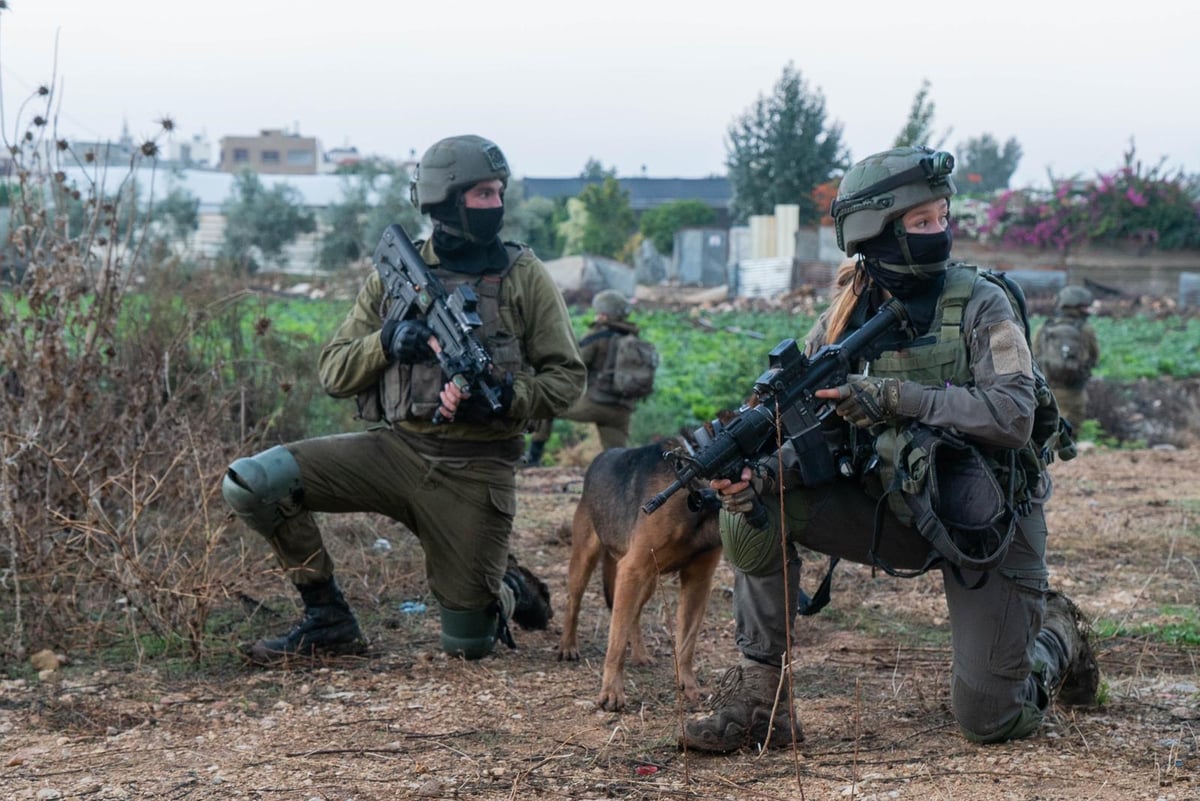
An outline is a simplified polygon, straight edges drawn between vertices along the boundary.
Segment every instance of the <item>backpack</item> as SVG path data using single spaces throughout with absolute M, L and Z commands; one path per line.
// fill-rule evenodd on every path
M 1039 363 L 1050 380 L 1056 384 L 1067 386 L 1075 386 L 1084 384 L 1089 377 L 1087 368 L 1081 360 L 1084 350 L 1080 327 L 1070 320 L 1063 318 L 1048 319 L 1037 336 L 1038 351 L 1036 355 Z
M 597 389 L 604 393 L 617 396 L 626 400 L 638 400 L 650 396 L 654 387 L 654 379 L 659 360 L 657 351 L 652 343 L 641 339 L 635 334 L 616 335 L 609 344 L 606 364 L 599 377 Z
M 1061 417 L 1056 399 L 1047 379 L 1047 373 L 1037 353 L 1033 353 L 1033 341 L 1028 316 L 1026 299 L 1020 285 L 1003 271 L 978 270 L 977 275 L 1004 289 L 1015 315 L 1022 324 L 1026 342 L 1029 346 L 1033 357 L 1032 370 L 1035 382 L 1035 393 L 1037 400 L 1031 436 L 1031 444 L 1037 457 L 1044 465 L 1027 464 L 1029 453 L 1023 453 L 1022 458 L 1028 473 L 1040 472 L 1043 466 L 1052 462 L 1056 456 L 1063 461 L 1068 461 L 1078 455 L 1070 422 Z

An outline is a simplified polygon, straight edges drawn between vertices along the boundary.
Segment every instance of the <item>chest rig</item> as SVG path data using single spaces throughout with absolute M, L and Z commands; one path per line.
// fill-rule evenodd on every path
M 474 332 L 491 356 L 496 377 L 501 380 L 506 373 L 532 372 L 525 355 L 522 342 L 524 323 L 515 310 L 504 308 L 502 301 L 503 283 L 524 251 L 520 246 L 505 243 L 509 261 L 502 270 L 481 275 L 467 274 L 436 267 L 431 270 L 449 294 L 465 283 L 475 292 L 481 326 Z M 376 386 L 360 395 L 358 401 L 360 417 L 370 422 L 386 421 L 391 424 L 407 421 L 429 421 L 440 404 L 439 394 L 447 379 L 438 363 L 405 364 L 392 362 L 383 371 Z M 381 318 L 387 316 L 386 297 L 379 311 Z M 494 423 L 503 428 L 509 426 L 509 421 L 499 420 Z
M 928 333 L 900 350 L 887 351 L 869 363 L 870 374 L 877 377 L 909 380 L 928 386 L 971 386 L 974 382 L 963 327 L 964 311 L 978 281 L 986 280 L 973 265 L 955 264 L 948 267 L 944 286 Z M 1031 442 L 1015 452 L 1005 449 L 980 447 L 1001 486 L 1011 489 L 1018 507 L 1024 507 L 1030 498 L 1026 488 L 1037 487 L 1046 461 Z M 913 457 L 909 448 L 912 433 L 902 426 L 888 426 L 875 434 L 875 452 L 879 459 L 879 473 L 885 489 L 892 485 L 898 474 L 902 477 L 912 474 L 904 459 Z M 888 497 L 889 506 L 902 523 L 912 524 L 912 513 L 897 492 Z M 1043 402 L 1039 394 L 1039 408 Z M 1034 440 L 1040 435 L 1035 431 Z M 1057 426 L 1056 407 L 1054 413 Z

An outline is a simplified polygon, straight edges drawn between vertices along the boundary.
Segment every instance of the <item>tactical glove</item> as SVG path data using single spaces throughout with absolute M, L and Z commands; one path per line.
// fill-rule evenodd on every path
M 758 464 L 751 467 L 753 474 L 749 481 L 749 486 L 733 494 L 717 493 L 722 506 L 729 513 L 747 514 L 756 510 L 758 503 L 762 498 L 770 496 L 775 492 L 776 488 L 773 471 L 765 465 Z
M 417 320 L 395 321 L 391 320 L 384 324 L 380 334 L 381 343 L 390 360 L 410 364 L 435 361 L 436 356 L 427 342 L 435 334 L 424 322 Z
M 894 421 L 900 418 L 899 407 L 904 382 L 895 378 L 880 378 L 858 375 L 850 375 L 848 383 L 837 388 L 840 399 L 835 408 L 837 414 L 858 427 L 865 428 L 877 423 Z

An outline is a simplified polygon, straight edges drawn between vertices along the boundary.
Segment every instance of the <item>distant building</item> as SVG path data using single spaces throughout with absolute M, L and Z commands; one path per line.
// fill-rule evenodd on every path
M 220 155 L 217 169 L 222 172 L 232 173 L 247 169 L 259 174 L 314 175 L 318 173 L 322 159 L 318 140 L 314 137 L 305 137 L 295 133 L 288 133 L 281 129 L 265 129 L 257 136 L 227 136 L 220 139 Z
M 334 172 L 340 167 L 352 166 L 362 161 L 362 156 L 355 146 L 343 146 L 327 151 L 323 160 L 321 172 Z
M 89 164 L 130 167 L 137 146 L 131 136 L 127 121 L 123 123 L 121 136 L 116 142 L 106 141 L 73 140 L 69 142 L 70 149 L 78 159 Z
M 712 226 L 726 229 L 730 224 L 729 208 L 732 197 L 732 189 L 726 177 L 693 178 L 658 178 L 636 177 L 632 178 L 616 178 L 620 187 L 629 193 L 630 205 L 637 217 L 646 211 L 673 201 L 694 200 L 704 203 L 713 209 L 716 215 Z M 546 178 L 524 177 L 522 181 L 526 197 L 568 198 L 577 196 L 589 184 L 598 181 L 581 178 Z
M 190 138 L 185 140 L 169 140 L 165 148 L 165 161 L 185 168 L 192 167 L 210 167 L 212 163 L 213 151 L 211 142 L 204 135 L 194 135 Z

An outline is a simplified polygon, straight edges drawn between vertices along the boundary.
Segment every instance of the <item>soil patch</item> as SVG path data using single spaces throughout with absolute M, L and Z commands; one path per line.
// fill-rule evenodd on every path
M 219 658 L 201 672 L 156 665 L 76 663 L 43 677 L 0 682 L 0 796 L 16 799 L 465 799 L 889 799 L 1158 801 L 1200 798 L 1200 649 L 1195 645 L 1197 588 L 1200 582 L 1200 451 L 1097 451 L 1052 467 L 1058 490 L 1048 509 L 1052 581 L 1102 624 L 1096 644 L 1108 702 L 1095 710 L 1054 709 L 1044 730 L 1029 740 L 982 748 L 958 735 L 948 707 L 949 632 L 939 579 L 896 580 L 850 564 L 838 569 L 831 608 L 798 624 L 794 680 L 807 739 L 796 749 L 715 757 L 680 753 L 674 743 L 686 710 L 674 692 L 671 647 L 676 584 L 664 579 L 643 618 L 656 665 L 627 670 L 628 711 L 615 715 L 595 708 L 608 623 L 596 576 L 585 600 L 581 629 L 582 662 L 556 662 L 557 630 L 516 633 L 519 648 L 469 664 L 438 653 L 436 617 L 422 590 L 419 556 L 409 536 L 370 517 L 330 528 L 350 597 L 375 643 L 370 657 L 265 672 Z M 583 470 L 573 467 L 522 471 L 516 552 L 550 584 L 556 603 L 565 593 L 568 546 L 563 534 L 579 494 Z M 708 690 L 735 655 L 730 605 L 732 574 L 721 566 L 697 650 L 698 675 Z M 285 626 L 294 610 L 283 581 L 258 587 L 278 616 L 249 621 L 262 634 Z M 816 558 L 805 564 L 805 585 L 814 586 L 825 565 Z M 380 537 L 394 547 L 370 547 Z

